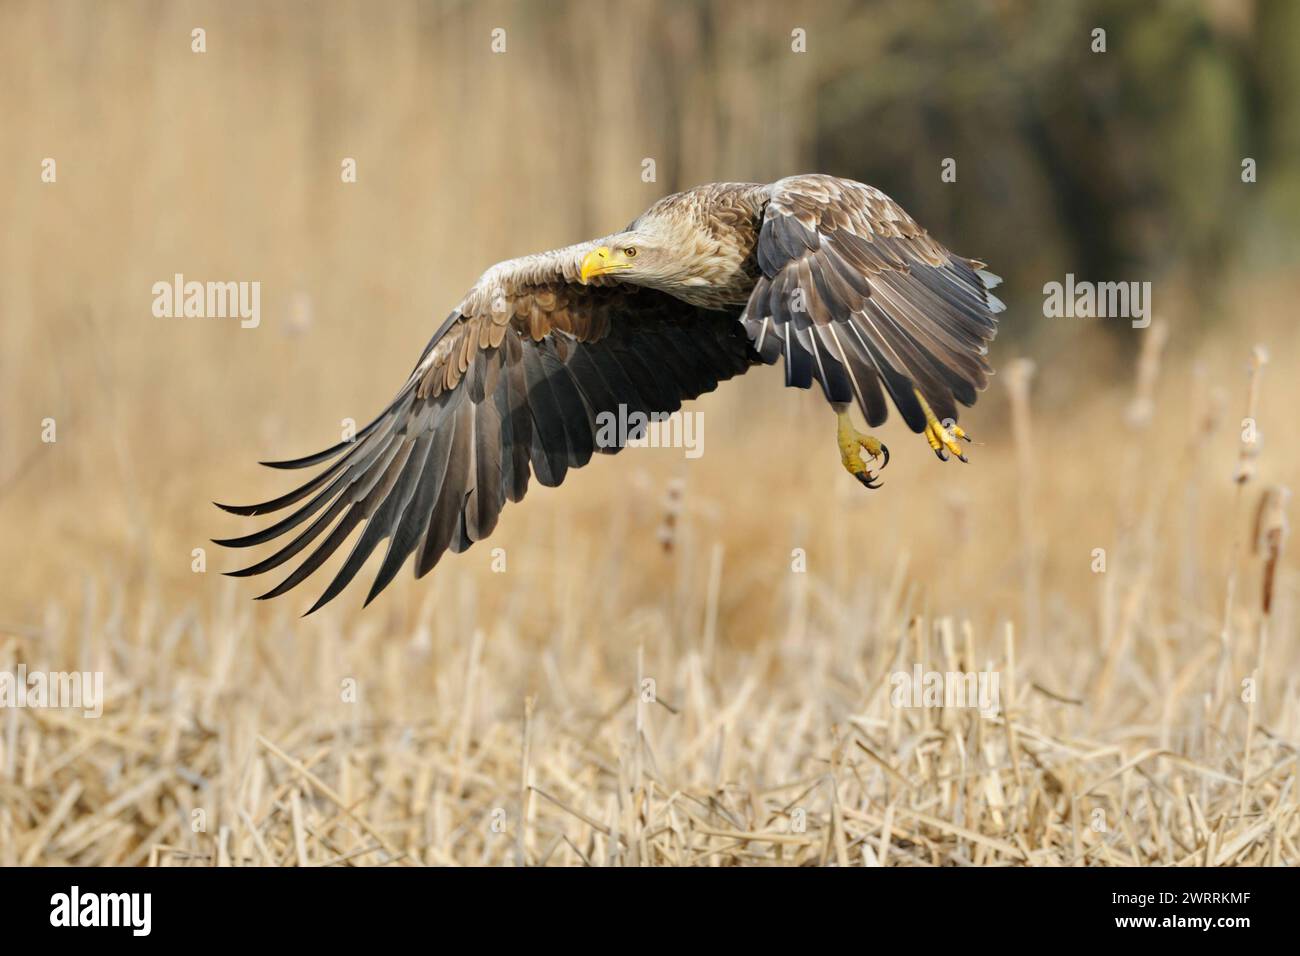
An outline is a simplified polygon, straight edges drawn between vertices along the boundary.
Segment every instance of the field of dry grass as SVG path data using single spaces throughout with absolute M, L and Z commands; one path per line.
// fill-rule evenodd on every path
M 1213 306 L 1157 286 L 1157 325 L 1144 331 L 1041 316 L 1041 298 L 1009 296 L 1008 337 L 994 344 L 997 378 L 968 417 L 973 463 L 939 465 L 921 440 L 891 421 L 880 433 L 894 453 L 881 491 L 866 492 L 841 471 L 822 396 L 782 389 L 779 370 L 759 370 L 702 399 L 706 453 L 630 448 L 508 508 L 491 542 L 447 559 L 422 582 L 405 575 L 363 612 L 364 587 L 303 620 L 312 592 L 254 604 L 255 586 L 218 575 L 237 561 L 207 542 L 245 528 L 210 500 L 257 500 L 285 487 L 253 461 L 323 448 L 345 416 L 363 421 L 390 397 L 438 319 L 488 262 L 618 226 L 659 193 L 637 179 L 647 116 L 594 104 L 607 125 L 597 154 L 564 86 L 531 85 L 527 50 L 471 83 L 465 61 L 502 9 L 457 7 L 435 26 L 380 4 L 350 46 L 286 9 L 257 21 L 182 5 L 89 25 L 73 5 L 13 4 L 0 11 L 0 161 L 16 181 L 0 202 L 0 670 L 102 670 L 107 700 L 98 720 L 59 710 L 0 709 L 0 864 L 215 865 L 1271 865 L 1300 863 L 1300 626 L 1296 553 L 1285 549 L 1285 489 L 1300 478 L 1300 448 L 1288 432 L 1300 394 L 1295 274 L 1241 274 Z M 719 134 L 706 115 L 684 117 L 686 180 L 772 178 L 808 164 L 806 151 L 742 112 Z M 262 326 L 152 317 L 150 286 L 173 275 L 262 281 Z M 998 672 L 1001 712 L 892 706 L 890 676 L 921 670 Z M 188 52 L 194 10 L 209 24 L 206 60 Z M 610 65 L 637 54 L 631 26 L 610 40 Z M 342 156 L 359 157 L 359 183 L 337 182 Z M 1249 415 L 1261 434 L 1243 459 L 1240 421 Z M 58 184 L 38 181 L 43 156 L 58 158 Z M 42 419 L 57 422 L 57 442 L 41 443 Z M 788 145 L 746 151 L 769 135 Z

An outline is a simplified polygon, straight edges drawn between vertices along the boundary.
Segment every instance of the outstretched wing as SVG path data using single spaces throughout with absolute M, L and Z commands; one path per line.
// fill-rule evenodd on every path
M 919 390 L 940 420 L 957 419 L 957 402 L 970 406 L 991 372 L 984 358 L 1003 304 L 988 290 L 999 282 L 977 261 L 954 256 L 926 233 L 896 202 L 872 187 L 831 176 L 811 175 L 782 179 L 773 185 L 758 240 L 757 259 L 762 272 L 745 309 L 743 323 L 760 356 L 769 364 L 784 355 L 787 384 L 808 388 L 815 377 L 831 402 L 857 402 L 871 426 L 888 417 L 881 384 L 913 431 L 923 431 L 927 419 L 914 391 Z
M 758 361 L 735 314 L 700 309 L 656 291 L 597 280 L 590 286 L 577 285 L 579 264 L 588 244 L 502 263 L 489 269 L 436 333 L 394 401 L 350 441 L 300 459 L 270 463 L 270 467 L 295 469 L 331 463 L 305 484 L 273 500 L 250 506 L 219 506 L 239 515 L 259 515 L 297 506 L 290 514 L 263 530 L 215 543 L 230 547 L 248 547 L 280 539 L 306 525 L 271 556 L 232 574 L 243 577 L 274 570 L 305 551 L 303 562 L 261 599 L 281 595 L 315 571 L 359 526 L 363 528 L 345 562 L 310 612 L 337 596 L 382 541 L 388 548 L 365 603 L 375 598 L 413 553 L 417 578 L 427 573 L 448 549 L 459 553 L 492 532 L 504 503 L 523 498 L 532 472 L 544 486 L 559 485 L 569 469 L 584 466 L 594 453 L 618 451 L 598 444 L 598 414 L 669 413 Z

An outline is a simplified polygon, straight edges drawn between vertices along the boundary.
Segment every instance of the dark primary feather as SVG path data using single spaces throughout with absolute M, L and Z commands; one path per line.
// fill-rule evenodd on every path
M 352 441 L 274 467 L 300 468 L 329 463 L 323 471 L 294 491 L 254 506 L 220 506 L 240 515 L 261 515 L 306 502 L 264 530 L 215 542 L 230 547 L 246 547 L 274 541 L 308 524 L 270 556 L 231 574 L 245 576 L 268 572 L 305 553 L 302 562 L 262 598 L 278 596 L 304 580 L 361 528 L 344 562 L 308 614 L 339 595 L 383 541 L 388 547 L 365 602 L 371 602 L 414 553 L 416 576 L 427 574 L 447 550 L 462 551 L 491 533 L 505 503 L 523 498 L 532 472 L 544 485 L 558 485 L 570 469 L 585 465 L 596 451 L 617 452 L 597 446 L 598 413 L 669 413 L 757 361 L 738 320 L 738 312 L 700 310 L 658 291 L 594 286 L 552 293 L 535 288 L 512 299 L 506 313 L 453 314 L 431 341 L 411 377 L 393 402 Z
M 913 390 L 919 390 L 940 420 L 957 420 L 957 403 L 971 406 L 991 371 L 984 359 L 1002 303 L 988 291 L 998 281 L 977 262 L 953 255 L 926 234 L 898 205 L 873 187 L 829 176 L 811 175 L 783 179 L 772 186 L 758 241 L 757 260 L 761 270 L 742 319 L 760 357 L 769 364 L 784 356 L 787 384 L 807 388 L 815 378 L 831 403 L 857 402 L 870 425 L 879 425 L 887 416 L 882 384 L 912 431 L 923 431 L 926 419 Z

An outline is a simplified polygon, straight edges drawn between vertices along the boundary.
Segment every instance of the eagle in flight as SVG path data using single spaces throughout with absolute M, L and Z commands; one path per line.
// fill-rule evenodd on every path
M 956 403 L 970 406 L 992 371 L 984 359 L 1003 305 L 989 290 L 1000 281 L 978 261 L 951 254 L 881 190 L 854 181 L 816 174 L 789 177 L 770 184 L 711 183 L 660 199 L 622 231 L 604 238 L 499 263 L 486 271 L 432 337 L 394 401 L 350 440 L 304 458 L 266 463 L 279 470 L 326 466 L 300 487 L 260 504 L 218 507 L 244 517 L 294 509 L 263 530 L 214 543 L 237 549 L 291 536 L 274 554 L 231 574 L 242 577 L 270 572 L 305 552 L 303 561 L 261 599 L 279 596 L 310 576 L 360 525 L 362 529 L 346 560 L 308 614 L 337 596 L 384 540 L 388 547 L 365 602 L 373 600 L 413 553 L 416 578 L 430 571 L 446 551 L 461 552 L 492 533 L 505 502 L 523 498 L 531 475 L 551 487 L 596 454 L 620 450 L 602 442 L 598 423 L 622 412 L 631 421 L 655 420 L 760 362 L 783 360 L 786 385 L 807 388 L 816 380 L 838 417 L 838 445 L 844 467 L 868 488 L 880 487 L 871 463 L 888 464 L 888 448 L 853 425 L 849 409 L 855 402 L 871 427 L 887 419 L 886 393 L 912 432 L 923 433 L 940 460 L 963 455 Z

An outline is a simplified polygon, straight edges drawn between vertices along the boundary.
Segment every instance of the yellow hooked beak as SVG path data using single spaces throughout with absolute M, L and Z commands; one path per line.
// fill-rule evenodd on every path
M 631 268 L 631 264 L 622 251 L 613 251 L 607 246 L 600 246 L 587 254 L 582 261 L 580 271 L 580 280 L 585 286 L 592 277 L 603 275 Z

